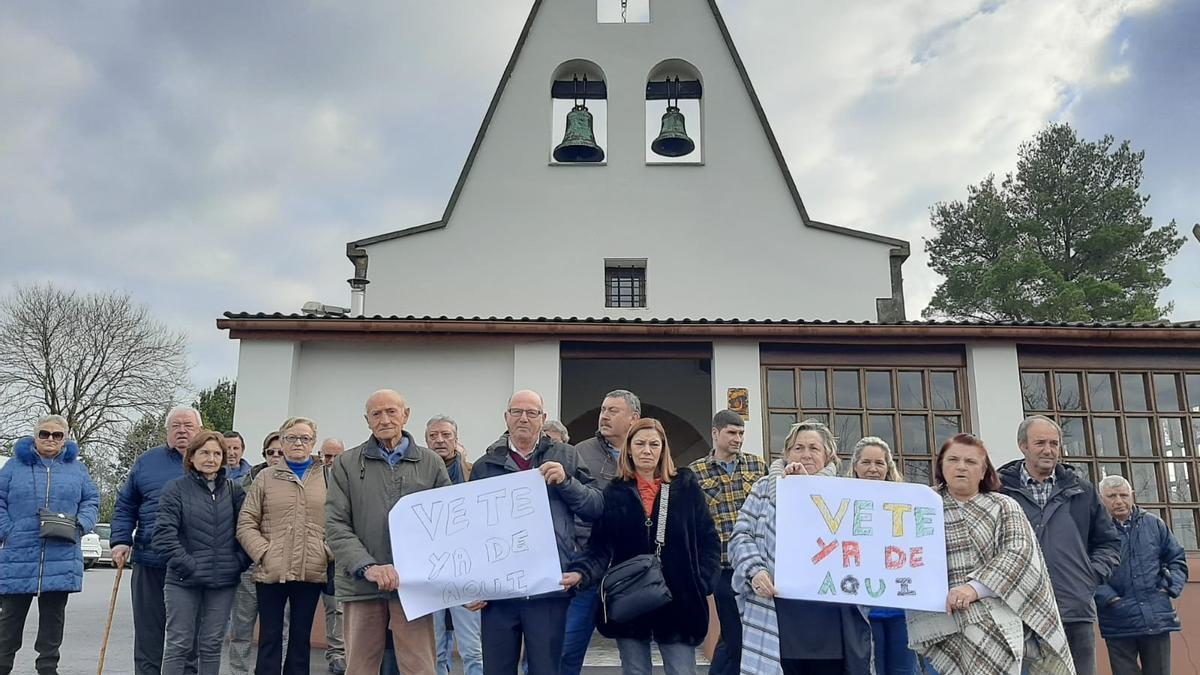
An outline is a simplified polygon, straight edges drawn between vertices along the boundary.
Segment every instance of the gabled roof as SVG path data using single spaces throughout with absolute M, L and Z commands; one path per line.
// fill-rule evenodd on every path
M 800 216 L 805 226 L 888 245 L 894 248 L 892 255 L 904 261 L 910 254 L 909 242 L 903 240 L 835 225 L 811 219 L 808 214 L 774 133 L 726 24 L 715 0 L 707 0 L 721 34 L 746 90 Z M 356 249 L 391 240 L 443 228 L 448 224 L 494 115 L 542 4 L 544 0 L 534 0 L 533 5 L 491 101 L 444 212 L 439 220 L 361 239 L 347 243 L 347 254 Z

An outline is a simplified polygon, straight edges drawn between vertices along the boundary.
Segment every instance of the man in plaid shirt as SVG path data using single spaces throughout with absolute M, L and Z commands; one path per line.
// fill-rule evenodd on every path
M 710 675 L 737 675 L 740 671 L 742 626 L 732 586 L 732 571 L 728 557 L 728 544 L 739 511 L 756 481 L 765 475 L 766 467 L 761 457 L 741 453 L 745 429 L 744 422 L 740 415 L 730 410 L 722 410 L 715 415 L 712 422 L 713 449 L 706 457 L 695 461 L 689 467 L 696 475 L 704 492 L 721 541 L 722 552 L 720 578 L 715 584 L 714 596 L 721 630 L 721 639 L 715 651 L 709 671 Z

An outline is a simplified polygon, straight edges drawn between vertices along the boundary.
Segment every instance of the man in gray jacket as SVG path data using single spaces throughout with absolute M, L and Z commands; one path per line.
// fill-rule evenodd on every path
M 595 521 L 603 512 L 603 496 L 593 485 L 591 476 L 572 446 L 555 442 L 541 433 L 546 417 L 542 397 L 533 391 L 521 390 L 512 395 L 504 414 L 507 430 L 472 467 L 471 481 L 481 480 L 526 470 L 537 470 L 546 482 L 560 564 L 564 569 L 576 554 L 576 516 L 587 522 Z M 571 586 L 565 584 L 563 590 L 525 598 L 473 603 L 467 609 L 483 611 L 481 623 L 485 675 L 514 675 L 517 671 L 523 636 L 530 675 L 557 675 L 563 647 L 563 628 L 570 599 Z
M 1017 439 L 1024 458 L 1004 465 L 999 471 L 1003 493 L 1013 498 L 1020 505 L 1033 526 L 1048 570 L 1077 674 L 1096 675 L 1095 635 L 1096 609 L 1093 598 L 1098 586 L 1105 582 L 1119 563 L 1120 539 L 1112 519 L 1102 504 L 1095 488 L 1071 467 L 1061 463 L 1061 427 L 1051 419 L 1038 415 L 1025 419 L 1018 428 Z
M 371 395 L 366 404 L 366 421 L 372 433 L 366 442 L 337 456 L 329 473 L 326 512 L 326 539 L 336 561 L 335 586 L 337 600 L 343 604 L 343 629 L 348 673 L 378 673 L 385 652 L 387 632 L 391 630 L 398 669 L 406 675 L 435 675 L 434 627 L 431 615 L 409 622 L 396 594 L 400 581 L 393 564 L 388 518 L 389 510 L 405 495 L 450 484 L 443 460 L 430 450 L 419 445 L 404 428 L 411 412 L 402 395 L 392 390 L 381 390 Z
M 629 390 L 617 389 L 606 394 L 602 402 L 596 434 L 574 446 L 581 462 L 588 466 L 595 488 L 603 492 L 614 477 L 618 476 L 618 459 L 625 445 L 626 437 L 632 424 L 640 418 L 641 406 L 639 398 Z M 566 619 L 563 650 L 560 668 L 560 675 L 579 675 L 595 626 L 595 611 L 598 598 L 597 589 L 593 587 L 576 593 L 569 606 Z M 591 524 L 576 517 L 576 541 L 579 552 L 585 550 L 591 531 Z

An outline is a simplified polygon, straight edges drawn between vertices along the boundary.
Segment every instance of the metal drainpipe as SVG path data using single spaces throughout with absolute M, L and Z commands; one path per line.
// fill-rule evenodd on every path
M 366 278 L 369 259 L 366 251 L 361 248 L 352 248 L 348 247 L 347 256 L 354 265 L 354 277 L 347 280 L 351 287 L 351 307 L 350 316 L 354 318 L 360 318 L 364 316 L 366 295 L 366 285 L 371 282 Z

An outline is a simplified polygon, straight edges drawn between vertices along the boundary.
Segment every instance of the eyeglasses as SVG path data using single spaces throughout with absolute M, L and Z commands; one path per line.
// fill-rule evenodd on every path
M 270 457 L 282 457 L 285 453 L 281 450 L 265 450 L 265 456 Z
M 313 443 L 315 439 L 313 437 L 305 435 L 300 436 L 292 435 L 287 435 L 282 437 L 282 442 L 287 445 L 301 444 L 306 445 Z
M 61 431 L 38 430 L 37 437 L 42 440 L 52 439 L 56 441 L 62 441 L 65 437 L 65 433 Z
M 515 408 L 511 408 L 506 411 L 506 413 L 516 418 L 525 417 L 532 419 L 536 419 L 544 415 L 544 411 L 538 410 L 530 410 Z

